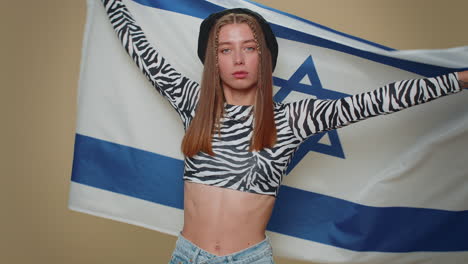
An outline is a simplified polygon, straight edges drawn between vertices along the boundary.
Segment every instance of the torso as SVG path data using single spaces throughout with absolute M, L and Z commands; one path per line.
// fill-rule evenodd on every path
M 265 239 L 265 234 L 266 226 L 271 215 L 275 200 L 275 196 L 257 194 L 189 182 L 185 182 L 184 187 L 184 226 L 181 234 L 187 239 L 201 248 L 206 251 L 219 256 L 226 255 L 242 250 L 260 242 Z

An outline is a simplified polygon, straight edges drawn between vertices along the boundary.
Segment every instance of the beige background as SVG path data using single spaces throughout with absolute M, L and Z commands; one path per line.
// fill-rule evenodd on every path
M 71 211 L 67 209 L 69 183 L 71 170 L 75 129 L 76 99 L 81 47 L 86 8 L 86 0 L 69 0 L 15 1 L 1 1 L 0 19 L 1 35 L 1 117 L 1 168 L 0 263 L 167 263 L 175 242 L 175 237 L 138 227 Z M 429 1 L 417 0 L 360 0 L 348 1 L 331 0 L 309 1 L 305 0 L 271 1 L 262 0 L 258 2 L 314 21 L 343 32 L 398 49 L 447 48 L 455 46 L 468 45 L 467 23 L 468 0 Z M 277 264 L 305 263 L 276 257 Z

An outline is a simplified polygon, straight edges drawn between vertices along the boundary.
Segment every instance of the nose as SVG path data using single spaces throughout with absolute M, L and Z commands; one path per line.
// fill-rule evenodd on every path
M 238 50 L 234 52 L 233 53 L 234 58 L 233 56 L 234 64 L 236 65 L 240 65 L 244 64 L 244 53 L 243 55 L 242 51 Z

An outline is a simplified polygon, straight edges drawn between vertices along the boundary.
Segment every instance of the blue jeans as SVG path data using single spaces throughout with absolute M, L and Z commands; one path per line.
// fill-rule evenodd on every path
M 210 253 L 200 248 L 179 234 L 174 252 L 173 253 L 169 264 L 274 264 L 272 253 L 272 249 L 268 235 L 263 241 L 262 241 L 252 246 L 240 251 L 224 256 L 218 256 Z

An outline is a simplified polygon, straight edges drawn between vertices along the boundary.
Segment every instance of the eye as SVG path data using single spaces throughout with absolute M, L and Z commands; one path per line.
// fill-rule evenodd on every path
M 222 48 L 221 50 L 220 48 L 220 53 L 225 54 L 229 53 L 231 50 L 232 49 L 226 48 Z
M 246 51 L 251 52 L 256 50 L 256 47 L 250 46 L 249 46 L 245 48 Z

